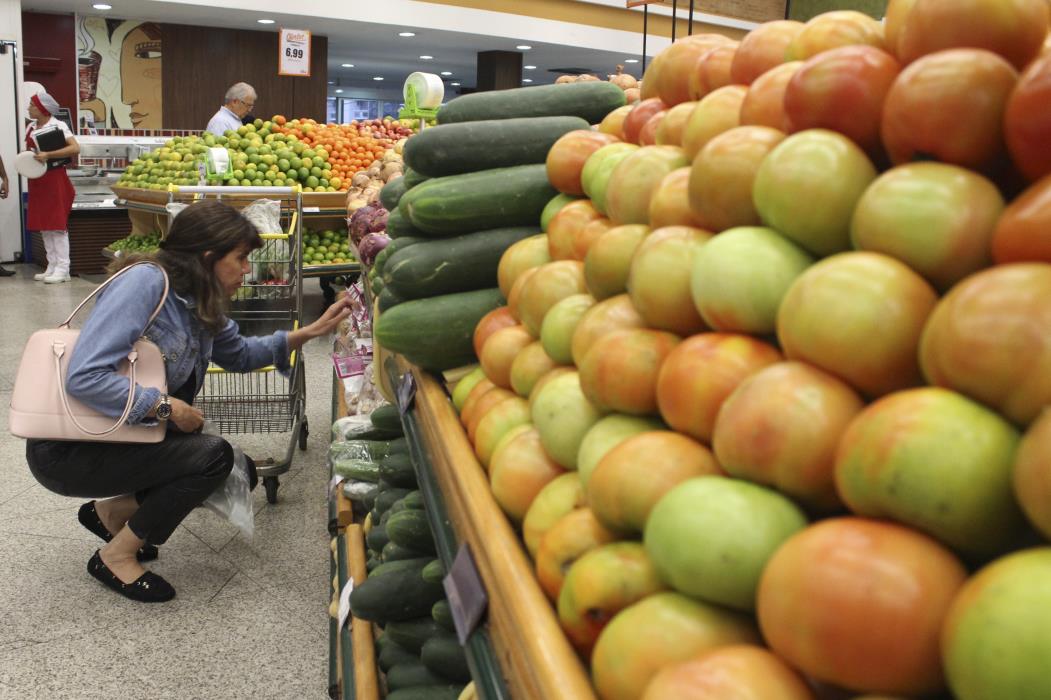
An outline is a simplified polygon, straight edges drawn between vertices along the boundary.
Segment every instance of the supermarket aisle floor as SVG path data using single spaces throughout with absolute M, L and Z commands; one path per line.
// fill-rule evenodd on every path
M 327 685 L 328 546 L 324 459 L 330 418 L 331 376 L 324 338 L 307 345 L 307 411 L 312 432 L 307 452 L 297 452 L 290 472 L 282 477 L 278 505 L 267 506 L 262 488 L 257 489 L 255 535 L 251 541 L 209 511 L 195 511 L 161 549 L 161 559 L 148 566 L 171 581 L 179 593 L 171 603 L 147 606 L 128 601 L 103 588 L 86 573 L 85 564 L 100 543 L 75 520 L 81 500 L 59 497 L 36 484 L 25 465 L 24 442 L 7 434 L 7 413 L 15 375 L 25 340 L 38 327 L 58 324 L 93 285 L 76 277 L 71 284 L 47 286 L 32 281 L 36 268 L 17 264 L 18 276 L 0 280 L 0 562 L 0 698 L 316 698 L 325 696 Z M 287 448 L 289 435 L 235 437 L 249 455 L 277 455 Z M 316 318 L 321 300 L 316 280 L 305 283 L 307 319 Z

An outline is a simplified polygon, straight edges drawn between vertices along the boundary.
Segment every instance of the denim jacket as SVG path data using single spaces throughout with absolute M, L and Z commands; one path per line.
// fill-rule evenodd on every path
M 116 371 L 139 338 L 146 337 L 158 346 L 164 357 L 169 390 L 175 390 L 193 378 L 195 393 L 202 387 L 208 363 L 213 361 L 225 370 L 241 373 L 273 364 L 282 372 L 289 371 L 289 354 L 286 331 L 279 331 L 270 336 L 249 338 L 240 335 L 237 323 L 228 319 L 220 332 L 214 336 L 197 320 L 194 300 L 182 297 L 171 291 L 158 316 L 147 329 L 147 323 L 163 293 L 164 283 L 161 271 L 153 265 L 142 265 L 128 271 L 101 293 L 80 334 L 70 360 L 66 385 L 67 393 L 103 415 L 117 417 L 122 414 L 128 396 L 129 380 Z M 160 389 L 137 385 L 128 424 L 149 423 L 146 415 L 160 399 Z

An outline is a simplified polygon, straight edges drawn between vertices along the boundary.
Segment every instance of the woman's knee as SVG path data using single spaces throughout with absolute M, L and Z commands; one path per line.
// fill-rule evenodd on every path
M 202 444 L 203 474 L 207 477 L 217 479 L 225 479 L 232 469 L 234 462 L 233 448 L 228 441 L 219 436 L 201 436 Z

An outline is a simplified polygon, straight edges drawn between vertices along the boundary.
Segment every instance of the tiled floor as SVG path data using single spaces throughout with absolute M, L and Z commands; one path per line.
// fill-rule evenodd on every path
M 307 345 L 307 412 L 312 431 L 307 452 L 296 452 L 291 471 L 282 477 L 278 505 L 267 505 L 261 486 L 254 495 L 256 506 L 255 538 L 248 542 L 238 530 L 208 511 L 194 511 L 162 549 L 160 559 L 148 566 L 168 579 L 177 589 L 177 598 L 170 603 L 148 606 L 130 602 L 103 588 L 86 573 L 85 564 L 100 543 L 75 520 L 80 501 L 55 495 L 36 484 L 25 465 L 24 442 L 6 433 L 10 395 L 25 339 L 37 328 L 59 323 L 93 285 L 77 278 L 70 284 L 47 286 L 32 281 L 33 267 L 14 266 L 19 275 L 0 281 L 0 698 L 149 698 L 153 699 L 318 698 L 326 696 L 329 569 L 324 459 L 330 418 L 331 374 L 325 338 Z M 275 455 L 287 449 L 289 435 L 234 437 L 252 455 Z M 316 318 L 321 300 L 317 281 L 306 282 L 305 306 L 308 319 Z

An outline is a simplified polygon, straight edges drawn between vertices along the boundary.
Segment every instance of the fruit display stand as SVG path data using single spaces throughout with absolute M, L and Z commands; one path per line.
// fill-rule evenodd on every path
M 440 558 L 448 571 L 462 545 L 468 546 L 488 598 L 487 624 L 477 629 L 467 641 L 468 658 L 479 696 L 488 700 L 499 698 L 544 699 L 562 697 L 586 700 L 596 697 L 583 666 L 561 630 L 551 606 L 540 589 L 522 545 L 491 494 L 483 466 L 477 460 L 443 386 L 432 376 L 398 357 L 388 359 L 384 368 L 393 386 L 401 387 L 410 376 L 416 388 L 410 409 L 404 412 L 402 420 Z

